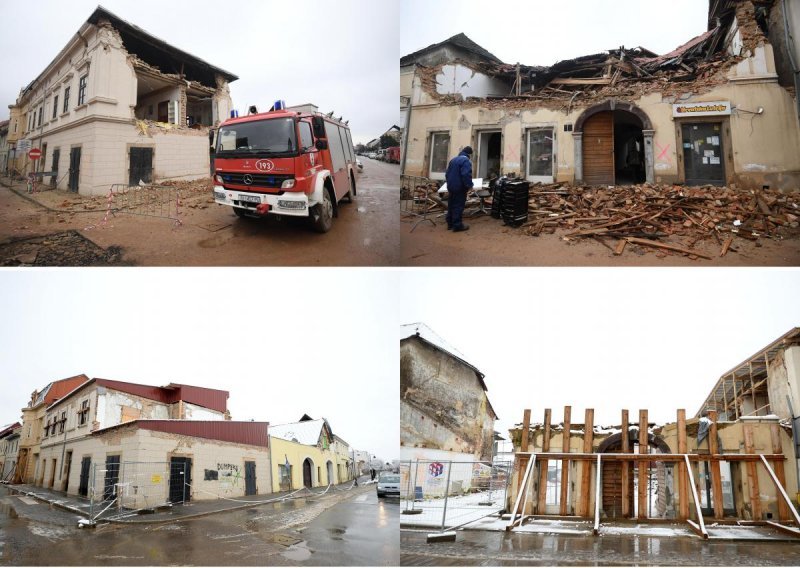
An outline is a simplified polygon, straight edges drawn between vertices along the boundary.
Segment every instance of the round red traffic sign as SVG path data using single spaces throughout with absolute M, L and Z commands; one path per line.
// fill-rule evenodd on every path
M 41 149 L 37 148 L 32 148 L 28 153 L 28 157 L 32 160 L 36 160 L 40 159 L 42 154 Z

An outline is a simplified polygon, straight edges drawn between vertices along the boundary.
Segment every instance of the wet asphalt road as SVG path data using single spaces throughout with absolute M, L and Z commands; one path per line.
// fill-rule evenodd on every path
M 316 499 L 298 499 L 166 524 L 105 524 L 93 529 L 77 529 L 77 516 L 34 501 L 8 496 L 0 488 L 0 561 L 0 565 L 340 565 L 399 565 L 399 501 L 385 502 L 376 498 L 374 484 L 346 492 L 333 492 Z
M 621 536 L 609 535 L 599 537 L 551 534 L 530 534 L 464 530 L 457 533 L 457 541 L 427 544 L 425 532 L 401 531 L 401 565 L 406 566 L 544 566 L 567 565 L 590 566 L 634 566 L 657 565 L 686 566 L 793 566 L 800 564 L 800 542 L 755 542 L 751 541 L 719 542 L 702 541 L 698 538 L 688 537 Z

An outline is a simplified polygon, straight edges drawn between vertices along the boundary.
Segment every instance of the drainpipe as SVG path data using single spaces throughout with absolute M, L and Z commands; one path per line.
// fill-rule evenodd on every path
M 407 152 L 409 131 L 412 108 L 411 102 L 412 98 L 411 96 L 407 97 L 408 101 L 406 107 L 406 113 L 403 136 L 403 150 L 401 160 L 401 176 L 405 174 L 406 158 Z
M 787 52 L 789 57 L 790 64 L 792 68 L 795 89 L 796 107 L 797 105 L 798 118 L 800 121 L 800 96 L 797 95 L 800 93 L 800 71 L 795 60 L 793 50 L 794 38 L 790 36 L 787 11 L 789 3 L 783 0 L 782 5 L 782 11 L 784 23 L 784 28 Z

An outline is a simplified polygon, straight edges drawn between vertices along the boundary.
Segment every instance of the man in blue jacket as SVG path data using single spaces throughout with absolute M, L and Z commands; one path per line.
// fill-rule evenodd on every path
M 468 225 L 463 224 L 462 217 L 466 202 L 467 192 L 473 187 L 472 176 L 472 165 L 469 159 L 473 152 L 471 146 L 465 146 L 460 153 L 449 162 L 446 174 L 446 180 L 449 197 L 446 219 L 449 230 L 456 232 L 468 230 Z

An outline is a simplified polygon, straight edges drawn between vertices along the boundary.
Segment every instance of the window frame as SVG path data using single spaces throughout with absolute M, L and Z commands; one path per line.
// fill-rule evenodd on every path
M 64 94 L 63 107 L 62 114 L 69 112 L 69 101 L 71 88 L 70 86 L 66 86 L 64 90 Z
M 86 400 L 81 401 L 81 405 L 77 412 L 79 419 L 78 426 L 85 426 L 88 422 L 88 416 L 90 408 L 90 403 L 88 399 L 84 399 Z
M 88 73 L 79 78 L 77 106 L 79 107 L 86 104 L 86 96 L 88 88 Z
M 59 96 L 58 94 L 55 94 L 53 98 L 53 107 L 52 120 L 56 119 L 58 114 L 58 110 Z
M 556 134 L 557 130 L 555 126 L 551 125 L 542 125 L 540 126 L 532 126 L 525 129 L 525 172 L 526 180 L 535 183 L 553 183 L 555 178 L 556 150 Z M 551 141 L 550 164 L 550 175 L 534 175 L 530 173 L 531 147 L 531 136 L 534 132 L 550 130 Z
M 444 180 L 445 178 L 450 155 L 450 148 L 452 140 L 451 134 L 449 130 L 437 130 L 429 132 L 430 148 L 428 159 L 428 177 L 433 180 Z M 440 171 L 434 171 L 433 166 L 435 139 L 438 136 L 444 136 L 447 135 L 447 150 L 444 164 L 444 168 Z

